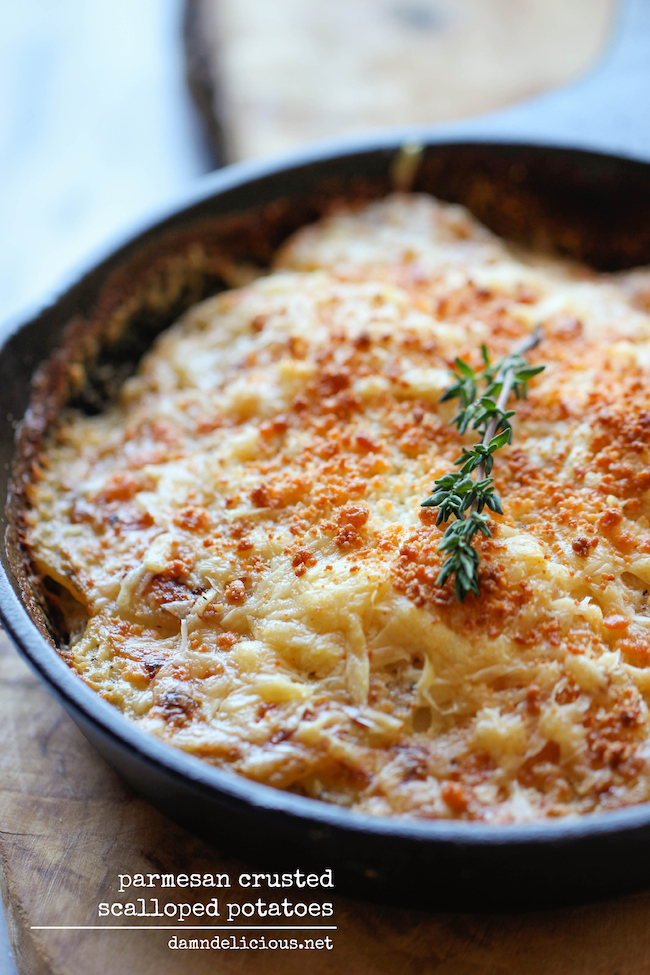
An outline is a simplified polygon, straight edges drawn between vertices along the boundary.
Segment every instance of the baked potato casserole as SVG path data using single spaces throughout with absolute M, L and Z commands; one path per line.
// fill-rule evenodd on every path
M 372 814 L 510 822 L 591 813 L 650 799 L 650 494 L 650 316 L 645 312 L 650 278 L 642 271 L 604 277 L 577 265 L 517 250 L 489 233 L 462 208 L 417 195 L 395 195 L 356 209 L 342 210 L 298 232 L 281 248 L 271 273 L 195 306 L 155 342 L 114 406 L 93 417 L 68 408 L 52 426 L 29 485 L 26 542 L 34 571 L 67 639 L 61 652 L 83 680 L 143 728 L 189 753 L 260 782 Z M 517 406 L 513 443 L 501 450 L 493 473 L 505 513 L 491 515 L 492 537 L 478 540 L 480 596 L 457 602 L 452 581 L 436 585 L 444 556 L 438 549 L 444 528 L 421 502 L 473 438 L 450 425 L 456 407 L 440 401 L 456 356 L 478 367 L 483 343 L 497 360 L 540 325 L 544 337 L 529 359 L 546 367 Z

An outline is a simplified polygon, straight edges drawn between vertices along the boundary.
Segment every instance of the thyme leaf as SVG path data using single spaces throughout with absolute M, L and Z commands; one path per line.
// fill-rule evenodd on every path
M 455 594 L 458 601 L 464 601 L 469 592 L 479 596 L 478 568 L 480 557 L 472 542 L 478 533 L 491 538 L 486 509 L 503 515 L 502 502 L 496 493 L 491 475 L 496 451 L 512 441 L 511 418 L 516 412 L 505 409 L 512 392 L 517 400 L 526 398 L 529 380 L 544 370 L 545 366 L 531 366 L 524 356 L 540 342 L 542 336 L 539 327 L 508 356 L 498 363 L 492 363 L 485 345 L 481 347 L 484 368 L 477 372 L 458 357 L 452 374 L 456 382 L 441 396 L 441 402 L 457 398 L 460 402 L 458 413 L 451 422 L 462 435 L 470 429 L 479 431 L 483 438 L 471 448 L 464 447 L 455 464 L 459 469 L 436 480 L 432 494 L 422 502 L 422 507 L 438 507 L 437 525 L 447 523 L 452 517 L 456 519 L 446 529 L 438 549 L 448 555 L 435 583 L 442 587 L 450 576 L 455 576 Z M 485 383 L 484 392 L 479 396 L 479 388 Z

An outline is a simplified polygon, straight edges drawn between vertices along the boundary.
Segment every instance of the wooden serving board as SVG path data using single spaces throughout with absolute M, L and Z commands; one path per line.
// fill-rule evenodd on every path
M 109 769 L 0 633 L 0 845 L 1 879 L 10 938 L 21 975 L 249 975 L 303 975 L 306 968 L 314 975 L 621 975 L 646 975 L 650 970 L 650 893 L 574 909 L 518 915 L 445 915 L 374 906 L 334 896 L 333 949 L 317 951 L 169 950 L 167 940 L 177 932 L 141 930 L 72 931 L 34 930 L 32 926 L 105 924 L 113 919 L 97 918 L 97 904 L 149 895 L 151 890 L 118 894 L 117 873 L 228 873 L 234 878 L 245 869 L 254 870 L 187 834 L 140 799 Z M 164 900 L 208 901 L 215 891 L 169 890 L 152 892 Z M 232 904 L 251 897 L 236 886 L 221 894 Z M 255 894 L 271 899 L 278 893 L 263 889 Z
M 326 0 L 187 0 L 186 43 L 190 81 L 221 162 L 285 150 L 303 143 L 386 126 L 431 123 L 488 112 L 566 82 L 581 74 L 595 61 L 605 42 L 615 0 Z

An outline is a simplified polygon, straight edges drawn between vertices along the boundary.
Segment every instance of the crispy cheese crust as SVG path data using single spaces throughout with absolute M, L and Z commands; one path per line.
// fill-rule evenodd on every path
M 460 209 L 422 196 L 394 196 L 355 212 L 342 212 L 298 233 L 282 250 L 272 274 L 195 306 L 155 344 L 115 407 L 94 418 L 67 411 L 52 431 L 30 490 L 28 542 L 34 567 L 67 616 L 69 662 L 84 680 L 144 729 L 206 760 L 256 780 L 374 814 L 509 822 L 594 812 L 650 799 L 648 700 L 650 682 L 650 319 L 643 309 L 649 279 L 639 272 L 615 279 L 511 250 Z M 455 405 L 438 402 L 457 354 L 478 366 L 482 342 L 499 358 L 540 323 L 545 337 L 530 359 L 547 366 L 517 410 L 513 446 L 500 450 L 494 472 L 506 514 L 492 521 L 493 539 L 479 540 L 481 596 L 456 603 L 452 583 L 435 587 L 442 560 L 434 512 L 420 507 L 436 477 L 452 469 L 464 441 L 450 424 Z

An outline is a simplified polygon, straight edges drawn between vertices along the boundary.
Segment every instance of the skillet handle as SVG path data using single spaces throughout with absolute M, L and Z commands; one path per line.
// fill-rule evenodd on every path
M 615 18 L 614 36 L 601 62 L 583 78 L 572 84 L 491 114 L 452 126 L 454 133 L 471 135 L 472 139 L 489 137 L 509 141 L 525 141 L 595 150 L 650 161 L 650 0 L 619 0 Z

